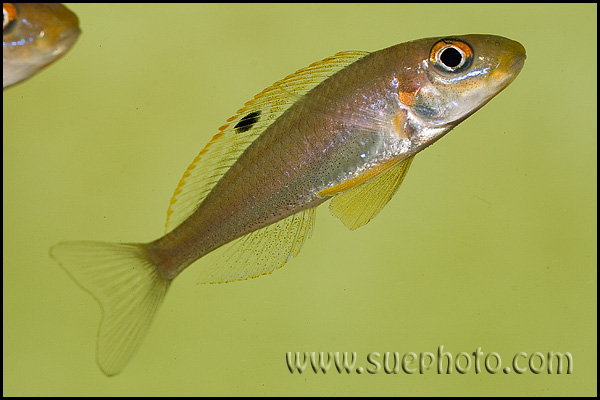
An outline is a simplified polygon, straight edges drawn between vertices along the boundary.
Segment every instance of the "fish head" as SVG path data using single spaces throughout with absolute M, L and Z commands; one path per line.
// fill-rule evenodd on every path
M 422 39 L 411 43 L 405 54 L 409 61 L 399 74 L 401 76 L 398 95 L 401 105 L 406 111 L 408 117 L 419 132 L 437 137 L 421 138 L 429 142 L 451 129 L 479 109 L 504 89 L 516 78 L 523 66 L 526 56 L 524 47 L 520 43 L 500 36 L 484 35 L 465 35 L 451 37 Z
M 78 18 L 74 13 L 59 3 L 3 3 L 3 87 L 5 88 L 30 77 L 62 56 L 73 46 L 80 33 Z

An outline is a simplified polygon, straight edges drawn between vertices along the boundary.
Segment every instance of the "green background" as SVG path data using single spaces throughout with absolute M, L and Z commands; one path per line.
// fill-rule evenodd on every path
M 434 4 L 408 5 L 78 5 L 69 6 L 80 18 L 83 34 L 71 52 L 45 72 L 3 93 L 3 386 L 5 395 L 597 395 L 597 290 L 596 255 L 597 78 L 596 5 Z M 141 349 L 121 375 L 107 379 L 96 366 L 93 352 L 100 309 L 48 256 L 48 247 L 61 240 L 149 241 L 162 234 L 168 201 L 184 170 L 226 119 L 258 92 L 289 73 L 342 50 L 375 50 L 422 37 L 470 33 L 498 34 L 522 42 L 529 56 L 519 77 L 507 90 L 416 159 L 401 189 L 378 218 L 351 233 L 323 207 L 319 208 L 314 234 L 298 257 L 269 277 L 225 285 L 195 285 L 199 263 L 177 278 Z M 284 360 L 286 351 L 356 351 L 364 367 L 367 352 L 436 352 L 440 344 L 450 353 L 497 352 L 507 366 L 516 352 L 570 352 L 575 360 L 573 374 L 456 374 L 337 374 L 290 374 Z

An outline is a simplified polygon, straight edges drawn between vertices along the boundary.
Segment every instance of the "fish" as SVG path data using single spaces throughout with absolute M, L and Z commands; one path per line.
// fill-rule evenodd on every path
M 78 17 L 71 11 L 60 3 L 3 3 L 3 90 L 27 79 L 39 72 L 63 56 L 75 43 L 81 32 Z
M 313 231 L 316 207 L 328 201 L 332 214 L 351 230 L 364 226 L 382 210 L 400 186 L 416 154 L 435 142 L 505 89 L 519 75 L 527 54 L 521 43 L 499 36 L 470 34 L 455 36 L 418 39 L 373 52 L 344 51 L 314 63 L 276 82 L 249 101 L 221 126 L 188 167 L 176 188 L 168 208 L 165 235 L 153 241 L 117 243 L 86 241 L 61 242 L 50 248 L 50 254 L 77 283 L 91 294 L 101 306 L 103 315 L 99 328 L 96 357 L 100 369 L 109 377 L 121 372 L 140 345 L 173 280 L 185 269 L 208 254 L 218 254 L 214 262 L 200 263 L 200 283 L 225 283 L 253 278 L 272 273 L 298 254 Z

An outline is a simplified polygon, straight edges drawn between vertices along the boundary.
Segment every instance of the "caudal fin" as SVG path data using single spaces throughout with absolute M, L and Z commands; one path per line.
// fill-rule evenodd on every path
M 163 300 L 171 281 L 161 277 L 155 265 L 147 258 L 143 244 L 124 244 L 84 241 L 62 242 L 51 248 L 50 254 L 82 288 L 89 292 L 101 306 L 103 313 L 98 332 L 97 345 L 97 362 L 102 371 L 107 375 L 115 375 L 121 372 L 138 348 L 146 334 L 155 314 Z

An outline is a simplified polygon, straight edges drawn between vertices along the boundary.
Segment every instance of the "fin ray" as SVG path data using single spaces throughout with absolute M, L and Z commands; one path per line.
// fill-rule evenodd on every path
M 330 212 L 340 220 L 349 229 L 354 230 L 366 224 L 378 214 L 390 200 L 398 189 L 408 171 L 414 156 L 412 156 L 392 166 L 377 176 L 363 183 L 333 197 L 329 206 Z
M 162 302 L 171 282 L 160 276 L 156 268 L 145 256 L 142 244 L 125 244 L 85 241 L 62 242 L 51 248 L 50 254 L 82 288 L 91 294 L 101 307 L 103 315 L 98 329 L 96 355 L 98 365 L 105 374 L 110 376 L 118 374 L 137 350 L 147 332 L 155 314 Z
M 298 255 L 304 243 L 312 234 L 316 208 L 311 208 L 288 217 L 278 222 L 248 234 L 214 252 L 209 254 L 199 277 L 201 283 L 222 283 L 248 279 L 271 273 L 275 270 L 282 267 L 289 259 Z

